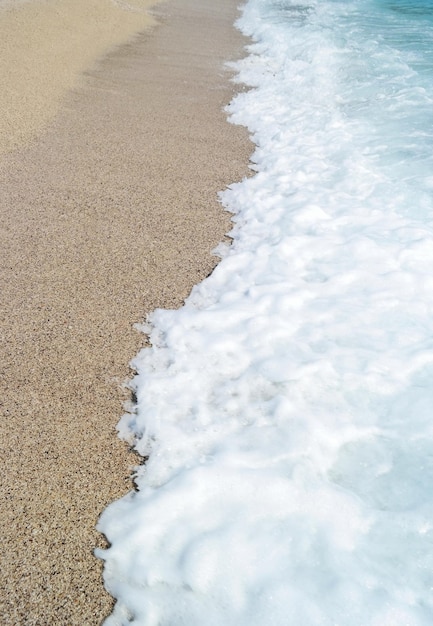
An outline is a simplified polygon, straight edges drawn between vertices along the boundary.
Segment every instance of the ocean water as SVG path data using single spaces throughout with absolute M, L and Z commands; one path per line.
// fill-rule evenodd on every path
M 221 202 L 234 213 L 233 246 L 218 248 L 223 260 L 210 277 L 197 286 L 180 311 L 156 310 L 142 329 L 150 333 L 152 345 L 134 359 L 137 405 L 119 422 L 119 433 L 149 459 L 136 473 L 137 490 L 106 509 L 98 526 L 112 545 L 98 555 L 105 560 L 105 586 L 119 600 L 106 626 L 130 624 L 152 626 L 432 626 L 433 617 L 433 6 L 430 2 L 387 0 L 248 0 L 237 26 L 253 39 L 246 58 L 236 64 L 239 81 L 249 86 L 228 107 L 231 122 L 248 126 L 256 145 L 253 161 L 255 175 L 222 191 Z

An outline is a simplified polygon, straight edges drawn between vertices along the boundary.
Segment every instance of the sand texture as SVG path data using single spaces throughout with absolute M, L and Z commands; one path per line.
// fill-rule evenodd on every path
M 82 72 L 92 66 L 93 62 L 116 45 L 122 44 L 136 34 L 155 22 L 146 10 L 158 0 L 130 0 L 126 3 L 109 0 L 31 0 L 16 2 L 0 0 L 0 75 L 1 79 L 0 100 L 0 154 L 20 145 L 37 134 L 57 112 L 67 91 L 80 85 Z
M 156 10 L 159 24 L 129 44 L 115 50 L 82 78 L 80 88 L 68 94 L 57 116 L 35 140 L 0 157 L 0 275 L 1 457 L 3 461 L 0 497 L 2 547 L 0 593 L 0 625 L 95 625 L 111 610 L 112 601 L 101 585 L 101 564 L 92 554 L 98 539 L 94 526 L 104 507 L 130 489 L 129 472 L 137 460 L 115 436 L 115 426 L 122 413 L 122 382 L 128 375 L 128 361 L 135 356 L 144 339 L 132 327 L 155 307 L 179 307 L 194 283 L 206 276 L 216 263 L 209 253 L 231 226 L 217 199 L 217 192 L 245 175 L 251 147 L 245 130 L 229 125 L 221 108 L 231 99 L 233 88 L 222 68 L 223 61 L 242 55 L 243 40 L 231 26 L 236 13 L 234 0 L 174 0 Z

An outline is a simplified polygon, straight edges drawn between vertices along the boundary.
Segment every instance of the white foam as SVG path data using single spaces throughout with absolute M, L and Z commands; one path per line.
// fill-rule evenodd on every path
M 248 58 L 236 65 L 242 82 L 257 87 L 236 97 L 230 106 L 231 121 L 248 126 L 258 147 L 253 158 L 258 174 L 224 191 L 221 201 L 235 213 L 234 242 L 213 274 L 195 288 L 181 311 L 156 310 L 150 317 L 152 348 L 143 350 L 135 359 L 137 412 L 123 416 L 118 429 L 149 460 L 137 473 L 138 491 L 109 506 L 98 525 L 113 545 L 104 553 L 106 587 L 119 600 L 106 626 L 131 623 L 149 626 L 254 626 L 295 624 L 302 626 L 430 626 L 433 613 L 433 513 L 431 490 L 433 475 L 432 413 L 433 391 L 433 244 L 431 182 L 424 171 L 401 157 L 413 140 L 414 94 L 424 90 L 419 112 L 428 116 L 424 103 L 430 96 L 401 50 L 365 38 L 366 21 L 356 15 L 358 3 L 302 2 L 267 5 L 263 0 L 249 0 L 239 27 L 256 38 Z M 393 127 L 384 111 L 401 102 L 406 108 Z M 400 133 L 404 117 L 407 133 Z M 432 158 L 424 144 L 427 162 Z

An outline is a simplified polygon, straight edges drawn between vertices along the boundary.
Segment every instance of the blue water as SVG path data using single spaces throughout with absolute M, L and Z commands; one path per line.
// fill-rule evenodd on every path
M 254 2 L 262 27 L 266 26 L 275 38 L 275 51 L 280 44 L 280 54 L 286 54 L 291 63 L 297 60 L 309 63 L 310 80 L 316 81 L 315 89 L 320 89 L 317 80 L 323 80 L 323 93 L 305 90 L 301 92 L 302 97 L 321 99 L 320 106 L 335 107 L 334 113 L 340 113 L 345 125 L 353 134 L 350 148 L 374 162 L 377 172 L 411 187 L 413 193 L 430 195 L 433 183 L 433 6 L 431 2 L 367 0 L 292 2 L 262 0 Z M 277 93 L 291 86 L 284 87 L 277 74 L 274 87 Z M 419 205 L 413 208 L 414 214 L 421 212 L 422 219 L 428 217 Z M 291 92 L 286 100 L 289 107 L 291 99 L 297 96 Z M 280 78 L 287 80 L 288 65 Z M 319 58 L 324 49 L 324 60 Z
M 365 138 L 364 147 L 377 157 L 384 166 L 395 167 L 394 173 L 396 177 L 416 175 L 416 168 L 421 166 L 419 181 L 423 185 L 422 176 L 431 171 L 433 124 L 433 7 L 431 2 L 400 2 L 347 0 L 346 2 L 318 2 L 312 5 L 302 5 L 291 3 L 265 3 L 264 20 L 282 18 L 279 25 L 287 27 L 288 34 L 294 27 L 307 31 L 317 29 L 342 58 L 338 74 L 334 77 L 336 92 L 341 99 L 341 111 L 349 118 L 358 119 L 369 125 L 370 132 Z

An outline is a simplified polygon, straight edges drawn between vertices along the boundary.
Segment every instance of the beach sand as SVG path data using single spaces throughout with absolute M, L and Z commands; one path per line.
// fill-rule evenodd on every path
M 1 79 L 0 100 L 0 154 L 22 145 L 41 131 L 57 112 L 67 91 L 80 86 L 83 72 L 92 66 L 93 62 L 117 45 L 125 43 L 135 34 L 153 25 L 155 21 L 146 9 L 155 4 L 156 0 L 130 0 L 126 3 L 109 0 L 0 0 L 0 75 Z
M 231 99 L 234 88 L 222 66 L 224 61 L 242 56 L 243 40 L 231 26 L 237 13 L 234 0 L 174 0 L 155 9 L 158 26 L 113 51 L 83 75 L 73 91 L 63 91 L 49 117 L 20 139 L 21 147 L 4 152 L 0 159 L 0 238 L 1 342 L 0 347 L 2 415 L 0 441 L 3 466 L 0 494 L 2 547 L 0 597 L 0 624 L 10 625 L 96 625 L 111 611 L 112 601 L 101 585 L 101 563 L 92 556 L 99 539 L 94 527 L 104 507 L 131 488 L 129 473 L 138 460 L 115 435 L 115 426 L 122 413 L 121 402 L 129 397 L 120 386 L 129 373 L 128 365 L 143 343 L 143 338 L 132 326 L 156 307 L 179 307 L 193 285 L 206 276 L 216 264 L 209 252 L 230 228 L 229 218 L 218 203 L 217 192 L 245 175 L 251 147 L 246 130 L 229 125 L 221 108 Z

